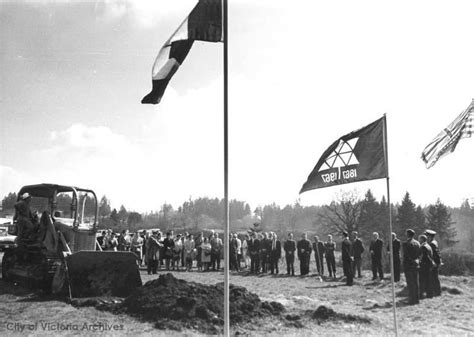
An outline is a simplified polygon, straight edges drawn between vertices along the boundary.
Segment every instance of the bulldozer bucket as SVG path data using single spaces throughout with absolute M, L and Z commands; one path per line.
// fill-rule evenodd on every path
M 81 297 L 110 296 L 127 297 L 133 290 L 142 285 L 140 274 L 136 261 L 136 255 L 130 252 L 96 251 L 81 251 L 66 257 L 66 262 L 68 273 L 68 279 L 70 286 L 72 298 Z

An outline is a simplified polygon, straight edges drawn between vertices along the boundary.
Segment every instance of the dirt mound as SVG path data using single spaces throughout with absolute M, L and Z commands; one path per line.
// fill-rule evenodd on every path
M 450 294 L 457 295 L 458 295 L 462 294 L 462 290 L 461 290 L 458 288 L 454 287 L 442 286 L 441 289 L 442 291 L 447 292 Z
M 314 311 L 308 311 L 308 314 L 320 324 L 326 321 L 339 321 L 350 322 L 367 323 L 365 324 L 372 323 L 370 319 L 366 317 L 361 317 L 359 316 L 335 312 L 334 310 L 325 306 L 320 306 Z
M 157 328 L 180 330 L 187 328 L 213 334 L 222 333 L 223 323 L 223 283 L 208 285 L 180 280 L 169 273 L 164 275 L 160 275 L 158 279 L 147 282 L 144 286 L 137 289 L 119 305 L 106 306 L 103 302 L 95 306 L 99 309 L 125 313 L 145 321 L 153 322 Z M 262 302 L 256 294 L 250 292 L 244 287 L 235 286 L 231 284 L 229 302 L 230 322 L 233 326 L 242 323 L 248 323 L 257 319 L 282 313 L 286 309 L 278 302 Z

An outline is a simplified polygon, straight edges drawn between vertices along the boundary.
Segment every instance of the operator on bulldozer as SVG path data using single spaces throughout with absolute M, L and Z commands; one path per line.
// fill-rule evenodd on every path
M 20 246 L 33 243 L 36 239 L 36 233 L 38 228 L 37 219 L 37 215 L 35 218 L 33 215 L 30 208 L 31 195 L 29 193 L 25 193 L 21 195 L 20 199 L 14 206 L 16 212 L 14 218 L 17 222 L 17 244 Z

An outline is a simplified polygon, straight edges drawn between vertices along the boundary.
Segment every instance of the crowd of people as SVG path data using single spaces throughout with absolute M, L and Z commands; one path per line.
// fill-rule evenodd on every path
M 156 274 L 158 270 L 219 271 L 222 264 L 224 245 L 218 233 L 213 231 L 208 235 L 199 232 L 196 236 L 187 232 L 176 234 L 172 230 L 164 234 L 159 230 L 141 231 L 131 234 L 125 229 L 119 236 L 109 230 L 104 232 L 97 238 L 102 250 L 130 251 L 136 254 L 139 265 L 147 268 L 148 274 Z M 316 234 L 312 242 L 307 238 L 307 234 L 303 233 L 300 240 L 295 241 L 293 233 L 289 233 L 287 238 L 283 243 L 274 232 L 251 232 L 243 235 L 233 233 L 229 235 L 229 266 L 231 271 L 240 271 L 245 270 L 252 274 L 270 273 L 279 274 L 280 260 L 283 254 L 286 264 L 286 275 L 295 276 L 294 262 L 298 257 L 301 275 L 308 275 L 310 271 L 310 262 L 313 255 L 318 276 L 324 277 L 326 264 L 328 278 L 337 279 L 335 251 L 337 247 L 332 235 L 327 235 L 327 241 L 322 242 Z M 413 229 L 406 230 L 407 240 L 402 245 L 396 234 L 392 233 L 394 281 L 399 283 L 402 263 L 401 254 L 403 252 L 403 267 L 409 291 L 409 304 L 418 303 L 420 298 L 437 296 L 441 293 L 438 275 L 438 269 L 441 264 L 439 247 L 434 237 L 437 233 L 428 229 L 415 241 Z M 353 285 L 354 277 L 362 278 L 362 261 L 366 248 L 358 233 L 353 231 L 350 238 L 347 232 L 342 232 L 341 253 L 343 275 L 348 286 Z M 375 231 L 368 248 L 372 272 L 372 280 L 384 280 L 383 264 L 384 242 Z M 386 253 L 391 254 L 391 245 L 386 244 Z

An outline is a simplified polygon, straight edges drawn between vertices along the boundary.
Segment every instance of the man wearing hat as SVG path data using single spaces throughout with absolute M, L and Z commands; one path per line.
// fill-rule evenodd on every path
M 421 252 L 420 263 L 419 278 L 420 298 L 424 298 L 425 294 L 427 298 L 432 298 L 433 296 L 432 286 L 430 277 L 432 268 L 434 263 L 433 258 L 432 250 L 429 244 L 428 244 L 426 235 L 421 234 L 418 238 L 420 244 Z
M 407 241 L 403 243 L 403 263 L 405 276 L 408 289 L 408 304 L 412 305 L 419 303 L 419 283 L 418 276 L 421 251 L 419 242 L 415 238 L 414 240 L 415 231 L 411 229 L 407 229 L 406 232 Z
M 33 216 L 30 207 L 31 195 L 28 193 L 23 193 L 20 197 L 19 201 L 16 202 L 14 206 L 16 212 L 14 218 L 17 222 L 17 228 L 18 232 L 17 234 L 20 244 L 26 241 L 32 241 L 34 238 L 35 227 L 33 223 Z
M 427 236 L 427 240 L 432 250 L 433 260 L 435 264 L 432 269 L 430 275 L 430 279 L 433 290 L 433 296 L 441 296 L 441 288 L 439 278 L 439 273 L 438 273 L 441 262 L 439 246 L 437 242 L 434 238 L 437 232 L 429 229 L 425 231 L 425 235 Z

